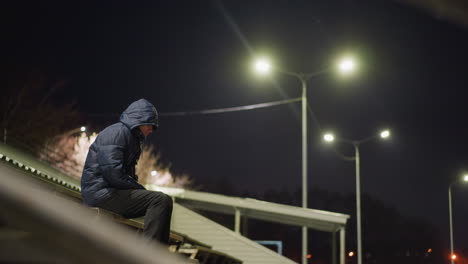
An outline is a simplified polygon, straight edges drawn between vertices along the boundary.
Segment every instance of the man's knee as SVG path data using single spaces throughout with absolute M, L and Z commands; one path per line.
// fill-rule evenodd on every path
M 172 212 L 173 205 L 173 201 L 171 196 L 164 194 L 163 195 L 163 201 L 162 203 L 164 207 L 168 210 L 171 210 Z
M 162 193 L 157 193 L 154 198 L 153 201 L 154 204 L 167 210 L 172 210 L 173 205 L 173 201 L 171 197 L 169 195 Z

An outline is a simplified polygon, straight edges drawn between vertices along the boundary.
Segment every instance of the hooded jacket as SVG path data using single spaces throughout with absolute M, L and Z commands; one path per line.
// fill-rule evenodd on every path
M 84 167 L 81 179 L 81 192 L 84 203 L 90 206 L 95 206 L 108 197 L 116 189 L 144 189 L 144 187 L 137 182 L 137 177 L 135 173 L 135 167 L 141 153 L 141 146 L 145 137 L 138 128 L 140 125 L 152 125 L 155 130 L 158 126 L 158 114 L 155 108 L 151 103 L 144 99 L 141 99 L 130 104 L 120 117 L 120 122 L 114 124 L 109 126 L 99 133 L 95 141 L 90 147 Z

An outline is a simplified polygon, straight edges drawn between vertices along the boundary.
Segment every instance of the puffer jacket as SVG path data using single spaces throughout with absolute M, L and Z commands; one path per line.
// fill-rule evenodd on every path
M 152 125 L 155 130 L 158 126 L 158 114 L 155 108 L 151 103 L 144 99 L 141 99 L 130 104 L 120 117 L 120 122 L 114 124 L 109 126 L 99 133 L 95 141 L 90 147 L 84 167 L 81 179 L 81 193 L 85 204 L 89 206 L 95 206 L 108 197 L 116 189 L 144 189 L 144 187 L 137 182 L 137 177 L 135 173 L 135 167 L 141 153 L 141 147 L 144 137 L 138 127 L 142 125 Z

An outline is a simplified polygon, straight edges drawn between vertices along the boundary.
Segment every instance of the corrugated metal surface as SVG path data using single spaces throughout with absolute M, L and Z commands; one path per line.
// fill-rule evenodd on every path
M 175 204 L 173 217 L 172 228 L 178 232 L 184 233 L 190 237 L 210 245 L 216 250 L 223 252 L 243 261 L 244 264 L 264 264 L 287 263 L 296 263 L 282 256 L 273 251 L 254 242 L 247 238 L 242 236 L 219 224 L 178 204 Z
M 14 148 L 4 144 L 0 144 L 0 159 L 10 162 L 19 167 L 25 170 L 33 173 L 37 176 L 61 185 L 73 191 L 77 192 L 81 191 L 79 179 L 74 178 L 64 174 L 53 168 L 49 165 L 45 163 L 40 161 L 35 157 L 31 155 L 18 150 Z

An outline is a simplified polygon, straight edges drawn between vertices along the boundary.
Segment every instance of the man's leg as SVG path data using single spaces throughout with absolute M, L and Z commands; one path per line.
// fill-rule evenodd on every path
M 117 190 L 113 192 L 109 198 L 99 204 L 98 207 L 114 212 L 128 218 L 133 218 L 145 216 L 144 233 L 145 236 L 157 240 L 162 243 L 169 244 L 170 224 L 172 212 L 172 199 L 166 194 L 159 192 L 137 189 L 139 190 Z

